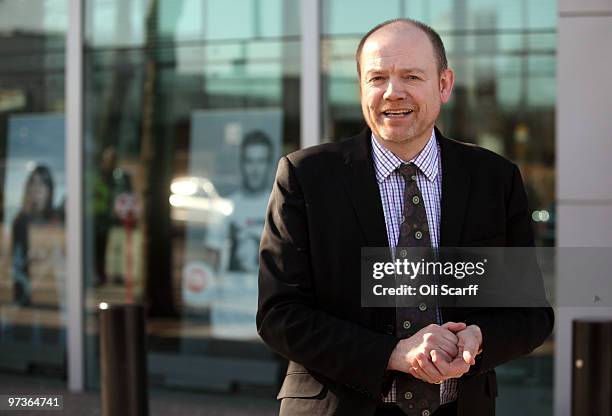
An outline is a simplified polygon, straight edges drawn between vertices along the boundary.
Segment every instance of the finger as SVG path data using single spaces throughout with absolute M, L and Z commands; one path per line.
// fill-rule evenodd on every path
M 443 338 L 452 344 L 457 344 L 459 340 L 456 334 L 448 329 L 440 327 L 439 330 L 434 333 L 435 335 L 441 339 Z
M 411 367 L 409 371 L 411 375 L 427 383 L 435 383 L 439 380 L 435 380 L 430 377 L 425 372 L 422 368 L 418 367 Z
M 433 350 L 431 353 L 432 357 L 432 361 L 438 369 L 445 379 L 450 378 L 457 378 L 461 376 L 469 370 L 469 366 L 460 358 L 449 361 L 448 356 L 444 357 L 443 353 Z
M 460 331 L 466 328 L 466 324 L 463 322 L 454 322 L 450 321 L 445 323 L 440 327 L 450 330 L 448 331 L 456 332 Z
M 432 344 L 431 349 L 441 350 L 443 351 L 452 358 L 456 357 L 458 353 L 458 347 L 456 342 L 451 342 L 444 338 L 442 339 L 436 339 Z
M 475 363 L 475 354 L 472 354 L 471 351 L 467 350 L 463 352 L 463 358 L 464 362 L 470 365 L 474 365 Z
M 470 365 L 475 365 L 475 357 L 479 347 L 477 338 L 474 336 L 466 336 L 463 340 L 463 349 L 462 356 L 465 362 Z
M 430 344 L 430 349 L 434 348 L 441 349 L 437 347 L 440 347 L 446 351 L 450 355 L 454 357 L 457 354 L 456 347 L 459 342 L 458 337 L 454 333 L 447 329 L 440 327 L 435 330 L 431 332 L 424 334 L 423 339 Z
M 470 365 L 465 362 L 461 357 L 457 357 L 457 358 L 450 362 L 448 370 L 449 374 L 453 374 L 453 377 L 459 377 L 466 373 L 469 369 Z
M 417 367 L 412 367 L 411 365 L 409 369 L 408 367 L 408 373 L 414 377 L 424 381 L 428 383 L 430 383 L 429 377 L 425 373 L 417 364 Z
M 439 362 L 442 360 L 446 362 L 447 363 L 449 363 L 455 359 L 455 358 L 450 356 L 442 350 L 438 350 L 434 349 L 434 350 L 430 351 L 430 355 L 432 358 L 432 362 L 437 363 L 435 362 Z
M 420 368 L 427 376 L 433 382 L 441 381 L 444 377 L 433 364 L 430 357 L 423 354 L 419 354 L 416 358 Z
M 450 362 L 453 361 L 447 354 L 442 351 L 432 350 L 430 353 L 432 360 L 432 362 L 436 367 L 440 373 L 446 377 L 451 377 L 450 370 Z

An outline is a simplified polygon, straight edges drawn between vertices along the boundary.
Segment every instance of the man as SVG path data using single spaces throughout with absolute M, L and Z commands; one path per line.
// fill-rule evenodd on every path
M 242 189 L 231 196 L 235 207 L 230 220 L 230 233 L 231 249 L 229 269 L 233 270 L 251 272 L 256 273 L 258 265 L 258 247 L 263 227 L 265 211 L 269 196 L 267 192 L 272 166 L 274 152 L 271 139 L 264 133 L 257 130 L 246 134 L 241 144 L 240 151 L 240 162 L 242 182 Z
M 533 350 L 545 340 L 552 330 L 553 316 L 551 308 L 445 308 L 429 305 L 417 308 L 363 308 L 360 303 L 360 247 L 431 246 L 533 246 L 523 184 L 517 166 L 491 152 L 444 138 L 434 126 L 442 104 L 449 100 L 455 76 L 447 66 L 444 48 L 438 34 L 420 22 L 403 19 L 382 23 L 363 37 L 356 54 L 363 115 L 370 129 L 345 141 L 301 150 L 281 159 L 269 204 L 260 250 L 258 332 L 266 343 L 291 361 L 280 394 L 280 415 L 463 415 L 494 415 L 496 394 L 495 366 Z
M 227 233 L 221 233 L 229 238 L 228 262 L 222 278 L 222 286 L 215 295 L 211 317 L 213 335 L 217 337 L 239 339 L 257 339 L 254 322 L 257 300 L 258 249 L 264 224 L 264 218 L 269 196 L 268 191 L 274 160 L 274 146 L 270 137 L 261 130 L 253 130 L 244 135 L 240 147 L 239 160 L 241 171 L 241 188 L 228 197 L 233 202 L 234 210 L 228 218 Z

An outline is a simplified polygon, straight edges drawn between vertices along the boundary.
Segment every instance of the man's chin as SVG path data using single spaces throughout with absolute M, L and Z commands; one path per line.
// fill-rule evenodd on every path
M 384 133 L 381 135 L 381 139 L 386 142 L 393 143 L 408 143 L 414 140 L 414 139 L 413 135 L 403 132 L 405 133 Z

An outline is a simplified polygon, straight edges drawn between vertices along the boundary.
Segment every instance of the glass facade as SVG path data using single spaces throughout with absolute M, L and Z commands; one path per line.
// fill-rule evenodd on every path
M 373 7 L 372 1 L 323 0 L 321 46 L 323 139 L 336 140 L 358 133 L 365 127 L 361 111 L 354 53 L 363 34 L 380 22 L 399 17 L 413 18 L 429 24 L 440 34 L 445 45 L 450 67 L 454 70 L 456 81 L 450 102 L 443 107 L 438 125 L 446 136 L 480 145 L 505 156 L 519 165 L 524 178 L 538 246 L 554 246 L 555 110 L 556 28 L 557 2 L 552 0 L 534 2 L 510 0 L 498 1 L 474 0 L 432 1 L 422 0 L 388 1 L 385 8 Z M 521 414 L 530 415 L 552 414 L 553 344 L 550 340 L 532 354 L 497 368 L 500 397 L 497 404 L 498 415 L 516 414 L 515 401 L 522 400 Z
M 429 24 L 440 34 L 445 45 L 450 66 L 455 72 L 455 86 L 449 103 L 443 106 L 438 125 L 448 137 L 478 144 L 505 156 L 520 166 L 527 189 L 538 246 L 554 246 L 554 230 L 554 175 L 556 34 L 557 5 L 555 0 L 533 2 L 515 1 L 459 0 L 455 1 L 399 0 L 387 2 L 385 8 L 374 8 L 371 1 L 322 0 L 322 111 L 324 140 L 335 140 L 355 134 L 365 127 L 360 107 L 354 53 L 361 36 L 376 24 L 386 20 L 401 17 L 413 18 Z
M 255 330 L 258 245 L 277 158 L 300 147 L 300 95 L 302 34 L 319 28 L 301 27 L 299 0 L 83 0 L 83 147 L 85 372 L 86 388 L 100 387 L 97 304 L 139 301 L 146 305 L 149 377 L 152 387 L 213 391 L 261 391 L 272 398 L 286 364 L 260 341 Z M 519 164 L 527 187 L 538 245 L 555 245 L 554 140 L 557 1 L 427 0 L 388 0 L 382 5 L 372 0 L 320 0 L 320 32 L 322 141 L 334 141 L 357 133 L 364 127 L 353 53 L 361 36 L 375 24 L 397 17 L 410 17 L 432 25 L 442 36 L 457 80 L 451 101 L 443 107 L 439 125 L 447 136 L 484 145 Z M 65 375 L 64 261 L 64 97 L 67 0 L 0 0 L 0 195 L 3 234 L 0 243 L 0 369 L 39 370 Z M 549 341 L 535 353 L 499 368 L 500 396 L 498 414 L 511 414 L 512 400 L 523 398 L 522 414 L 552 414 L 552 345 Z
M 64 135 L 64 64 L 67 21 L 66 0 L 44 0 L 33 2 L 7 0 L 0 2 L 0 216 L 2 234 L 0 238 L 0 369 L 63 378 L 66 373 L 65 275 L 64 212 L 65 188 Z
M 93 0 L 85 2 L 85 137 L 86 287 L 87 328 L 87 384 L 94 387 L 99 381 L 95 306 L 100 302 L 142 301 L 148 310 L 149 371 L 153 386 L 177 386 L 225 391 L 240 388 L 276 386 L 280 363 L 258 338 L 255 326 L 258 245 L 277 158 L 299 147 L 300 34 L 298 9 L 289 2 L 273 1 L 145 1 Z

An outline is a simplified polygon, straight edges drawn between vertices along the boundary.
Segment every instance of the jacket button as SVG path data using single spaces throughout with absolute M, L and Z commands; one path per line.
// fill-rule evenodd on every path
M 407 320 L 403 322 L 403 328 L 406 329 L 410 329 L 411 325 L 411 322 Z
M 404 394 L 404 398 L 407 400 L 411 400 L 413 396 L 412 392 L 407 392 Z

